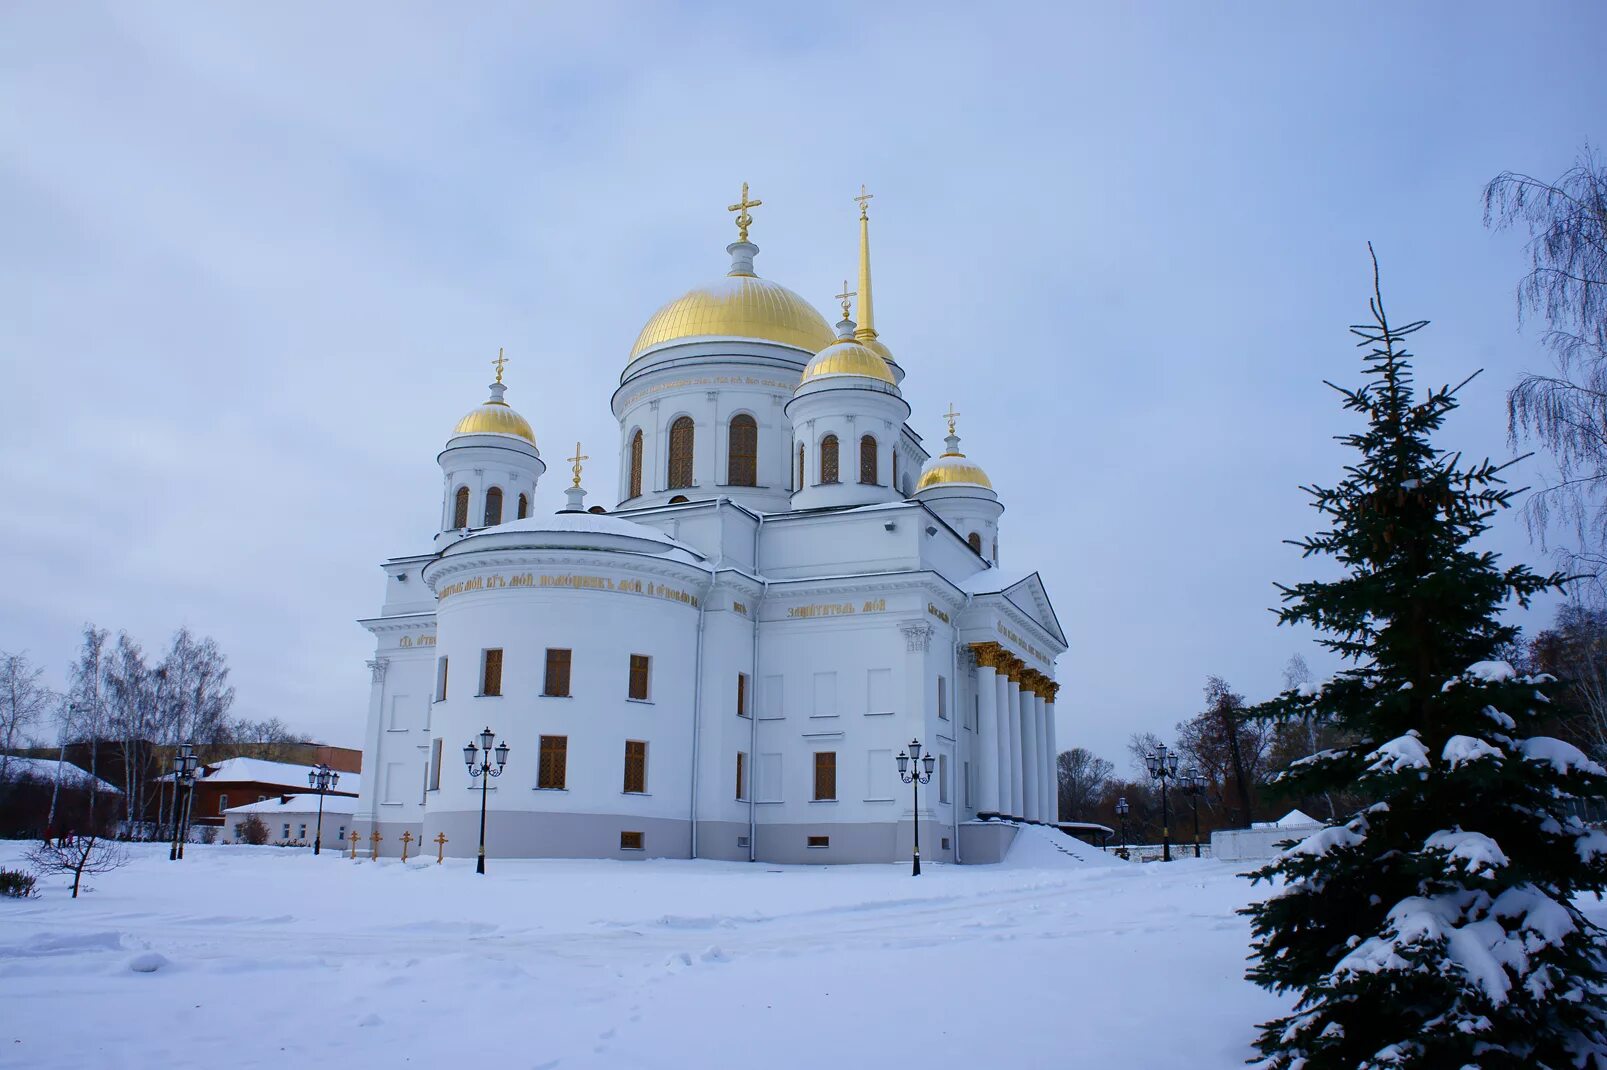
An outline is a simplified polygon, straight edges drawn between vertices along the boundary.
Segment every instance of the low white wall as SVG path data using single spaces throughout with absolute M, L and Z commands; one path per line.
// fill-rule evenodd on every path
M 1290 841 L 1299 841 L 1319 830 L 1321 824 L 1290 828 L 1260 828 L 1214 831 L 1211 836 L 1211 853 L 1218 860 L 1232 862 L 1272 860 L 1281 850 L 1280 845 Z
M 317 811 L 306 812 L 283 810 L 255 815 L 261 818 L 268 831 L 268 843 L 298 842 L 311 846 L 317 826 Z M 342 842 L 353 826 L 353 814 L 333 813 L 326 810 L 323 816 L 322 845 L 324 849 L 337 849 L 350 844 Z M 220 843 L 242 843 L 238 828 L 250 815 L 226 814 L 219 838 Z M 284 833 L 288 824 L 289 834 Z

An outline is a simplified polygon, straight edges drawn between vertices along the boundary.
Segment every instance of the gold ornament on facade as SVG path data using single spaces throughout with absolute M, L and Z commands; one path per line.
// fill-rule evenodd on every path
M 969 644 L 980 667 L 986 667 L 999 670 L 1008 656 L 1003 647 L 997 642 L 988 641 Z

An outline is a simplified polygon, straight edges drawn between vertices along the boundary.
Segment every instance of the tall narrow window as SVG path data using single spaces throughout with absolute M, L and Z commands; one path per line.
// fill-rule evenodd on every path
M 947 804 L 949 801 L 948 757 L 946 753 L 939 753 L 938 760 L 939 802 Z
M 567 649 L 548 648 L 546 652 L 544 687 L 543 695 L 554 697 L 566 697 L 570 695 L 570 675 L 571 651 Z
M 223 814 L 228 808 L 228 800 L 229 798 L 227 794 L 220 794 L 218 801 L 218 813 Z
M 529 514 L 529 500 L 526 494 L 521 493 L 518 497 L 517 502 L 517 510 L 516 519 L 525 519 Z
M 466 529 L 469 523 L 470 490 L 465 486 L 458 489 L 455 494 L 454 505 L 454 518 L 452 528 L 457 529 Z
M 500 488 L 492 487 L 486 492 L 484 514 L 484 526 L 494 526 L 500 524 L 502 520 L 503 502 L 503 493 Z
M 940 675 L 936 679 L 937 712 L 940 719 L 948 719 L 946 687 L 946 678 Z
M 566 788 L 567 736 L 540 736 L 537 788 L 561 790 Z
M 744 673 L 739 673 L 737 677 L 736 708 L 738 717 L 744 717 L 749 715 L 749 676 Z
M 438 659 L 438 667 L 436 687 L 436 701 L 443 701 L 447 698 L 448 657 L 444 655 Z
M 815 752 L 814 757 L 814 800 L 819 801 L 831 801 L 836 799 L 836 752 Z
M 757 423 L 751 415 L 739 414 L 731 419 L 729 426 L 728 443 L 728 463 L 727 484 L 737 486 L 757 486 Z
M 643 431 L 638 428 L 634 432 L 631 438 L 629 448 L 629 498 L 634 498 L 642 495 L 643 449 Z
M 628 698 L 636 700 L 646 701 L 649 696 L 650 659 L 647 655 L 631 654 L 629 665 Z
M 879 483 L 877 441 L 873 435 L 863 435 L 860 440 L 859 448 L 860 452 L 859 479 L 860 484 L 874 485 Z
M 796 481 L 794 489 L 799 490 L 803 489 L 805 477 L 805 466 L 806 450 L 804 445 L 800 443 L 798 447 Z
M 736 791 L 735 798 L 739 801 L 745 801 L 747 797 L 747 756 L 745 752 L 738 751 L 736 755 Z
M 627 793 L 645 793 L 647 744 L 643 741 L 626 741 L 625 746 L 623 791 Z
M 819 482 L 823 484 L 834 484 L 839 482 L 838 447 L 838 438 L 834 435 L 827 435 L 820 441 L 820 477 Z
M 480 694 L 484 696 L 501 696 L 503 651 L 500 647 L 482 650 L 482 682 Z
M 973 551 L 979 555 L 982 553 L 982 539 L 979 533 L 975 532 L 971 532 L 967 538 L 968 544 Z
M 671 424 L 669 436 L 668 489 L 690 488 L 693 484 L 694 421 L 688 416 L 681 416 Z
M 443 740 L 440 736 L 432 740 L 429 779 L 428 784 L 429 790 L 440 790 L 441 766 L 443 754 Z
M 891 485 L 895 490 L 898 488 L 898 453 L 896 447 L 892 453 L 891 470 L 892 474 Z

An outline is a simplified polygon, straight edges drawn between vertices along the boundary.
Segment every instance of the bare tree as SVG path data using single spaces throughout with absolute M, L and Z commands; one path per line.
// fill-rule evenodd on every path
M 1552 546 L 1572 570 L 1595 578 L 1587 593 L 1598 601 L 1607 591 L 1602 580 L 1607 573 L 1607 170 L 1587 144 L 1573 166 L 1553 182 L 1505 171 L 1484 189 L 1485 224 L 1499 230 L 1520 225 L 1529 234 L 1530 269 L 1518 286 L 1519 315 L 1539 315 L 1548 326 L 1543 339 L 1555 358 L 1548 374 L 1526 374 L 1508 394 L 1509 433 L 1515 444 L 1521 437 L 1537 440 L 1549 450 L 1557 464 L 1557 480 L 1530 497 L 1525 510 L 1532 534 L 1547 546 L 1547 532 L 1563 527 L 1578 541 L 1574 547 Z
M 1093 815 L 1097 804 L 1114 771 L 1112 763 L 1093 754 L 1084 748 L 1078 747 L 1060 753 L 1057 757 L 1057 793 L 1058 815 L 1061 820 L 1087 820 Z
M 186 629 L 181 628 L 174 636 L 163 664 L 167 674 L 166 685 L 178 705 L 174 743 L 189 741 L 204 744 L 228 741 L 228 714 L 235 696 L 234 689 L 228 685 L 229 670 L 226 658 L 211 637 L 198 640 Z
M 129 856 L 120 843 L 89 833 L 68 841 L 58 840 L 36 844 L 27 853 L 28 862 L 42 874 L 71 873 L 73 877 L 72 898 L 78 898 L 81 881 L 85 874 L 95 875 L 115 870 L 127 864 Z
M 1560 716 L 1565 722 L 1565 731 L 1595 758 L 1607 760 L 1607 611 L 1575 604 L 1560 606 L 1553 627 L 1540 632 L 1530 643 L 1529 654 L 1536 671 L 1550 673 L 1560 678 L 1563 686 L 1556 705 Z
M 38 722 L 55 700 L 54 692 L 41 683 L 44 669 L 33 665 L 25 654 L 0 651 L 0 792 L 9 782 L 10 751 L 21 744 L 30 728 Z
M 1131 766 L 1135 774 L 1135 782 L 1144 783 L 1150 780 L 1145 756 L 1154 752 L 1163 742 L 1159 736 L 1152 732 L 1135 732 L 1130 736 L 1127 749 Z
M 108 666 L 105 646 L 110 633 L 86 622 L 83 632 L 83 642 L 78 659 L 70 671 L 70 686 L 64 711 L 69 721 L 69 733 L 86 742 L 89 756 L 89 820 L 91 829 L 96 829 L 98 788 L 101 782 L 99 771 L 99 747 L 106 735 L 107 705 L 106 699 Z

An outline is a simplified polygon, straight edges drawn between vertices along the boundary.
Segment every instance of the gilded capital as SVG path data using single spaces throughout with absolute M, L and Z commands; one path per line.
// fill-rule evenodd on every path
M 1002 670 L 1012 682 L 1019 684 L 1023 683 L 1026 666 L 1023 660 L 1007 653 L 1005 657 L 1007 661 Z
M 979 666 L 1001 670 L 1008 655 L 1002 646 L 996 642 L 989 641 L 974 643 L 970 645 Z
M 1045 697 L 1046 702 L 1051 704 L 1054 703 L 1060 687 L 1058 683 L 1052 680 L 1046 680 L 1044 686 L 1046 690 Z

